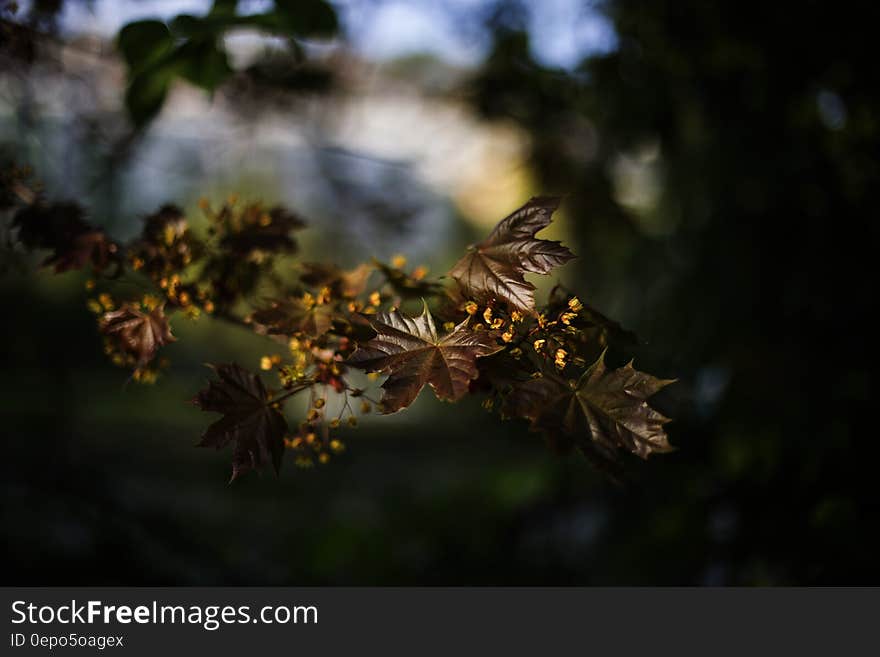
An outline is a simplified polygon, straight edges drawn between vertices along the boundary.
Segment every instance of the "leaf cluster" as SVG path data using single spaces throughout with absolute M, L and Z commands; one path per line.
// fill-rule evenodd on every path
M 107 353 L 116 364 L 131 368 L 134 380 L 152 382 L 166 363 L 159 351 L 174 340 L 171 323 L 177 314 L 194 321 L 206 315 L 247 328 L 276 346 L 259 361 L 260 369 L 275 376 L 274 386 L 235 362 L 211 365 L 216 377 L 193 400 L 201 410 L 222 414 L 203 434 L 200 446 L 232 449 L 233 477 L 269 465 L 278 471 L 286 447 L 300 466 L 324 463 L 345 449 L 339 432 L 342 425 L 357 425 L 358 416 L 376 410 L 384 415 L 405 410 L 427 385 L 441 401 L 455 402 L 471 394 L 483 395 L 485 407 L 505 418 L 522 418 L 557 451 L 579 450 L 606 472 L 618 469 L 620 452 L 643 457 L 672 450 L 664 428 L 668 420 L 647 401 L 671 382 L 635 370 L 631 364 L 610 369 L 605 362 L 608 346 L 631 346 L 636 337 L 557 284 L 543 305 L 537 305 L 529 274 L 548 274 L 575 256 L 562 244 L 536 237 L 551 222 L 560 200 L 547 197 L 534 198 L 499 222 L 486 239 L 471 247 L 443 278 L 430 278 L 425 267 L 409 268 L 401 255 L 386 263 L 373 260 L 348 271 L 329 263 L 291 262 L 304 221 L 290 209 L 231 198 L 218 207 L 200 202 L 206 229 L 197 232 L 182 209 L 169 205 L 144 218 L 142 233 L 128 244 L 115 243 L 86 221 L 84 211 L 76 204 L 50 203 L 37 191 L 18 195 L 7 213 L 21 248 L 51 251 L 43 263 L 59 271 L 90 268 L 96 277 L 87 284 Z M 354 384 L 353 369 L 367 371 L 369 381 L 384 377 L 379 400 Z M 288 422 L 283 405 L 294 396 L 308 397 L 308 412 L 297 422 Z M 118 293 L 124 280 L 136 280 L 150 291 L 135 296 Z M 421 298 L 422 312 L 413 316 L 400 309 L 412 298 Z
M 233 29 L 249 28 L 293 40 L 307 37 L 332 36 L 338 28 L 335 10 L 324 0 L 275 0 L 272 8 L 261 13 L 238 14 L 236 0 L 216 0 L 206 16 L 180 14 L 168 23 L 158 20 L 143 20 L 127 24 L 117 36 L 117 46 L 128 68 L 128 83 L 125 101 L 130 118 L 137 127 L 142 127 L 159 113 L 173 83 L 179 78 L 212 93 L 235 72 L 223 43 L 223 36 Z M 258 75 L 265 72 L 259 66 L 255 71 Z

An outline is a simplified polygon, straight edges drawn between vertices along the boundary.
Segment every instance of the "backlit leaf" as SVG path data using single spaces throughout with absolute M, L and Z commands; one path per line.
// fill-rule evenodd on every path
M 551 223 L 553 213 L 558 207 L 559 199 L 552 197 L 535 197 L 500 222 L 485 240 L 470 248 L 467 254 L 456 263 L 448 274 L 458 282 L 466 296 L 481 302 L 489 302 L 496 299 L 505 302 L 518 311 L 530 314 L 535 314 L 534 286 L 523 277 L 527 273 L 548 274 L 554 267 L 564 264 L 574 257 L 572 253 L 558 242 L 539 239 L 534 235 Z
M 125 304 L 120 308 L 106 313 L 102 316 L 99 324 L 101 332 L 117 343 L 121 351 L 135 358 L 139 367 L 152 361 L 160 347 L 176 340 L 172 334 L 162 305 L 150 311 L 145 311 L 131 304 Z
M 377 334 L 375 338 L 361 345 L 348 361 L 349 365 L 370 371 L 381 372 L 389 375 L 383 386 L 382 409 L 383 413 L 393 413 L 411 404 L 425 385 L 430 385 L 440 400 L 457 401 L 467 393 L 470 381 L 478 376 L 476 358 L 495 353 L 501 349 L 492 333 L 487 331 L 475 331 L 468 327 L 466 320 L 445 335 L 438 334 L 433 318 L 425 305 L 421 316 L 410 317 L 398 311 L 380 313 L 370 321 Z

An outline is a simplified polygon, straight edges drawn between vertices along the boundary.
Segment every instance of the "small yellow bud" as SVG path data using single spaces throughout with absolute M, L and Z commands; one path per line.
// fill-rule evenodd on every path
M 357 426 L 358 422 L 356 417 L 354 416 L 350 416 L 347 421 L 349 426 L 353 427 Z
M 308 412 L 306 417 L 307 421 L 311 422 L 317 419 L 320 415 L 319 411 L 313 408 L 308 410 Z
M 405 256 L 399 254 L 392 257 L 391 262 L 392 266 L 397 269 L 401 269 L 406 266 L 407 260 Z
M 381 296 L 378 291 L 374 291 L 374 292 L 370 294 L 369 299 L 371 306 L 379 306 L 381 303 Z
M 330 460 L 330 455 L 325 452 L 321 452 L 318 457 L 319 460 L 321 464 L 327 464 Z
M 555 364 L 557 368 L 562 369 L 566 366 L 567 351 L 561 348 L 558 348 L 555 353 Z
M 514 322 L 518 322 L 522 321 L 524 317 L 523 316 L 519 311 L 515 310 L 514 309 L 511 313 L 511 320 Z
M 333 418 L 329 423 L 330 428 L 334 429 L 339 427 L 340 425 L 340 420 L 337 418 Z M 334 442 L 339 442 L 337 441 L 331 441 L 331 448 L 333 443 Z
M 450 332 L 455 328 L 455 323 L 451 321 L 450 321 L 443 323 L 443 327 L 445 331 Z
M 178 300 L 181 305 L 185 306 L 189 305 L 191 299 L 189 293 L 183 290 L 178 296 Z
M 92 279 L 88 279 L 85 283 L 85 288 L 88 292 L 89 291 L 93 290 L 95 286 L 95 281 Z
M 576 297 L 572 297 L 568 302 L 568 306 L 571 310 L 575 312 L 579 312 L 583 309 L 583 305 L 581 301 Z
M 504 326 L 504 320 L 501 318 L 495 318 L 490 325 L 490 329 L 496 330 Z
M 330 449 L 335 453 L 340 453 L 344 451 L 345 445 L 341 441 L 337 439 L 332 439 L 329 444 Z
M 267 227 L 271 225 L 272 221 L 271 216 L 267 213 L 261 213 L 259 220 L 259 225 L 262 227 Z
M 100 303 L 94 299 L 89 299 L 87 302 L 87 308 L 92 312 L 96 314 L 101 314 L 104 310 Z
M 205 302 L 203 307 L 206 312 L 210 314 L 214 312 L 215 308 L 215 307 L 212 301 L 209 300 Z
M 485 322 L 488 324 L 492 322 L 492 308 L 487 306 L 482 315 Z
M 360 404 L 360 409 L 361 413 L 365 414 L 369 413 L 372 409 L 371 403 L 365 400 Z
M 325 399 L 321 398 L 317 398 L 314 402 L 313 406 L 317 409 L 322 409 L 325 405 Z
M 560 320 L 563 324 L 568 325 L 570 324 L 571 320 L 578 316 L 573 312 L 565 312 L 560 316 Z
M 514 334 L 512 328 L 508 328 L 502 335 L 501 337 L 504 342 L 507 343 L 511 342 L 513 338 Z
M 420 265 L 414 269 L 411 275 L 413 279 L 418 281 L 423 279 L 427 274 L 429 270 L 426 266 Z
M 101 293 L 98 298 L 99 303 L 103 306 L 104 309 L 108 311 L 113 310 L 114 304 L 111 296 L 106 293 Z
M 536 339 L 533 344 L 535 351 L 540 352 L 544 345 L 546 341 L 545 339 Z
M 307 308 L 310 309 L 315 305 L 316 301 L 313 295 L 309 292 L 305 292 L 302 297 L 302 301 Z
M 478 305 L 473 301 L 468 301 L 464 308 L 468 315 L 475 315 L 478 310 Z
M 268 356 L 263 356 L 260 360 L 260 368 L 265 371 L 271 370 L 272 366 L 272 359 Z

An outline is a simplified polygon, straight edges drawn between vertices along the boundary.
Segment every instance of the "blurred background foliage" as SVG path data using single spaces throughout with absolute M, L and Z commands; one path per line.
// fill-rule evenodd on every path
M 580 258 L 563 269 L 562 281 L 641 336 L 636 365 L 679 382 L 662 401 L 677 453 L 630 465 L 630 484 L 615 488 L 578 458 L 556 458 L 520 423 L 499 423 L 472 400 L 451 409 L 425 394 L 412 409 L 349 430 L 347 453 L 321 469 L 297 470 L 288 461 L 279 479 L 253 476 L 226 487 L 227 456 L 193 448 L 206 419 L 184 402 L 205 382 L 205 360 L 236 360 L 253 368 L 270 346 L 240 329 L 205 320 L 174 323 L 173 366 L 154 388 L 124 384 L 124 374 L 106 363 L 76 273 L 53 277 L 6 251 L 0 293 L 7 331 L 2 347 L 4 581 L 10 584 L 788 584 L 877 583 L 879 498 L 873 481 L 876 457 L 871 264 L 878 240 L 870 196 L 880 181 L 880 87 L 872 53 L 875 28 L 858 3 L 547 2 L 521 3 L 506 0 L 283 2 L 35 1 L 4 4 L 0 49 L 0 131 L 5 157 L 32 164 L 51 198 L 75 198 L 90 207 L 91 219 L 122 240 L 138 232 L 140 218 L 168 200 L 184 204 L 194 217 L 197 198 L 223 199 L 228 193 L 286 203 L 311 219 L 302 257 L 346 264 L 401 252 L 441 273 L 492 224 L 535 192 L 566 194 L 563 214 L 550 236 L 565 239 Z

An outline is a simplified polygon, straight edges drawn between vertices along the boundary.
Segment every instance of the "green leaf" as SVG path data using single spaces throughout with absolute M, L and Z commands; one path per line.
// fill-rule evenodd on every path
M 167 26 L 163 22 L 156 20 L 146 20 L 130 23 L 122 28 L 117 38 L 117 46 L 127 65 L 130 72 L 141 71 L 155 64 L 171 51 L 174 46 L 174 40 Z
M 335 10 L 329 3 L 322 0 L 275 0 L 275 11 L 271 13 L 275 18 L 279 27 L 295 35 L 313 37 L 326 36 L 333 36 L 338 30 L 338 22 Z
M 130 118 L 136 127 L 142 127 L 158 115 L 164 103 L 174 75 L 172 70 L 166 68 L 153 71 L 147 71 L 135 75 L 130 82 L 125 97 L 125 102 Z
M 236 8 L 239 0 L 215 0 L 209 13 L 209 15 L 219 15 L 234 16 L 236 12 Z
M 210 92 L 214 90 L 227 79 L 232 72 L 226 51 L 219 47 L 216 40 L 193 40 L 182 45 L 175 54 L 176 65 L 179 75 L 193 84 Z

